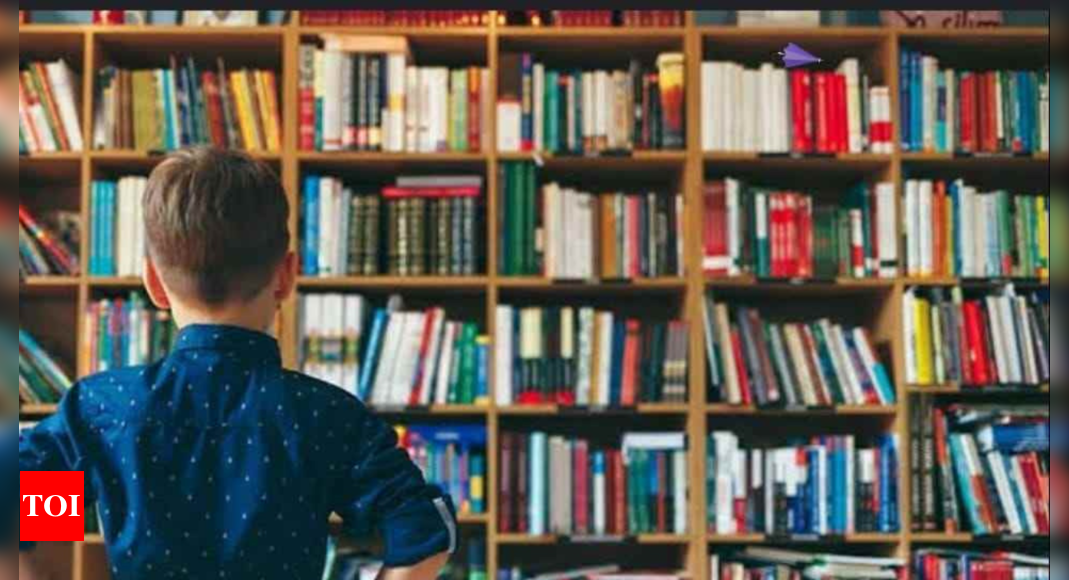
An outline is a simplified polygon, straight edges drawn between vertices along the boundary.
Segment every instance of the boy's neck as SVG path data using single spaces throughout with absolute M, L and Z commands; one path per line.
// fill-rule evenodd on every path
M 225 306 L 211 309 L 197 308 L 172 302 L 172 316 L 176 324 L 180 328 L 193 325 L 217 325 L 237 327 L 262 333 L 266 333 L 273 323 L 275 310 L 271 304 L 244 303 L 232 306 Z

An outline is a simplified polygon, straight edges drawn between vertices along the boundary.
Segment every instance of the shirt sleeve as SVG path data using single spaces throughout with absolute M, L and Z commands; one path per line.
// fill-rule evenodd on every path
M 18 470 L 15 469 L 16 455 L 15 439 L 17 438 L 17 424 L 5 424 L 0 431 L 0 474 L 0 497 L 6 496 L 17 495 L 19 484 Z M 19 503 L 13 502 L 0 513 L 0 546 L 9 546 L 15 541 L 19 527 Z M 20 544 L 20 549 L 29 547 Z
M 384 565 L 388 567 L 402 567 L 416 564 L 443 552 L 453 553 L 456 548 L 457 534 L 454 508 L 449 498 L 437 487 L 426 483 L 419 468 L 411 461 L 407 453 L 398 447 L 395 431 L 361 406 L 355 437 L 349 440 L 356 442 L 340 480 L 335 511 L 344 519 L 347 530 L 361 537 L 374 529 L 381 534 L 385 544 Z

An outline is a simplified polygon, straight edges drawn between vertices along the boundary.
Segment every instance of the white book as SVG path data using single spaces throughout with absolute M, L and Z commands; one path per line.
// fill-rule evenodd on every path
M 1006 129 L 1004 116 L 1001 111 L 1004 111 L 1003 92 L 1003 75 L 997 74 L 994 81 L 996 86 L 995 93 L 995 108 L 996 114 L 994 115 L 996 122 L 996 131 L 998 142 L 1001 144 L 1006 136 Z
M 544 106 L 545 84 L 545 67 L 543 63 L 534 63 L 532 70 L 532 100 L 533 109 L 532 113 L 533 121 L 533 147 L 535 151 L 542 151 L 545 149 L 544 144 L 544 131 L 545 115 Z
M 715 511 L 716 517 L 715 532 L 720 535 L 727 535 L 736 533 L 736 523 L 732 506 L 734 495 L 732 487 L 734 480 L 732 473 L 734 466 L 734 458 L 737 447 L 737 439 L 731 432 L 713 432 L 715 467 Z
M 439 67 L 434 69 L 437 79 L 433 87 L 439 96 L 431 101 L 434 106 L 432 111 L 434 144 L 433 152 L 447 151 L 449 147 L 448 140 L 450 115 L 449 110 L 449 70 L 444 67 Z
M 873 386 L 881 405 L 889 405 L 894 402 L 887 399 L 884 394 L 883 390 L 879 387 L 879 381 L 876 374 L 875 369 L 878 363 L 863 329 L 858 327 L 852 331 L 853 340 L 863 364 L 865 373 Z M 893 391 L 894 385 L 889 386 Z
M 729 275 L 735 276 L 741 273 L 742 245 L 742 236 L 740 230 L 740 222 L 739 218 L 740 206 L 741 185 L 739 181 L 728 177 L 725 181 L 726 191 L 728 245 L 731 262 L 729 268 Z
M 687 479 L 687 459 L 685 451 L 674 451 L 671 456 L 674 487 L 673 491 L 674 509 L 674 516 L 673 529 L 676 534 L 685 534 L 687 530 L 687 518 L 688 514 L 687 505 L 687 490 L 688 486 Z
M 420 151 L 419 131 L 420 121 L 422 89 L 419 66 L 407 66 L 405 72 L 405 82 L 404 151 L 413 152 Z
M 772 534 L 774 531 L 774 497 L 775 485 L 778 481 L 782 481 L 782 475 L 778 460 L 778 450 L 770 449 L 765 452 L 765 475 L 766 481 L 764 499 L 764 522 L 759 522 L 755 529 L 762 530 L 767 534 Z
M 797 369 L 797 373 L 802 401 L 805 406 L 816 406 L 818 402 L 816 397 L 817 389 L 808 370 L 801 336 L 796 325 L 788 324 L 783 327 L 792 366 Z
M 998 499 L 1002 506 L 1012 534 L 1025 534 L 1026 530 L 1020 514 L 1017 508 L 1010 482 L 1001 454 L 994 449 L 984 454 L 990 473 L 994 481 Z
M 489 151 L 491 147 L 492 135 L 489 128 L 492 126 L 492 120 L 494 109 L 493 103 L 490 98 L 491 92 L 491 76 L 488 68 L 482 68 L 479 72 L 480 120 L 480 150 L 484 152 Z
M 777 138 L 776 152 L 789 152 L 791 148 L 791 140 L 790 135 L 792 126 L 790 95 L 790 84 L 788 72 L 785 69 L 777 68 L 774 73 L 776 80 L 777 112 L 778 110 L 779 120 L 775 134 Z
M 846 404 L 858 404 L 854 385 L 857 376 L 853 376 L 848 372 L 852 369 L 852 365 L 847 359 L 842 347 L 841 336 L 835 332 L 834 327 L 828 319 L 822 319 L 817 323 L 825 336 L 832 360 L 834 372 L 839 383 L 843 388 L 843 394 Z
M 597 371 L 598 381 L 597 390 L 598 396 L 597 405 L 603 407 L 608 407 L 610 400 L 610 392 L 612 353 L 612 344 L 614 316 L 611 312 L 599 312 L 597 316 L 599 337 L 597 341 L 599 352 L 597 356 L 598 372 Z
M 935 147 L 935 131 L 938 107 L 936 74 L 938 74 L 938 60 L 931 56 L 923 56 L 922 61 L 923 112 L 923 147 L 925 151 L 933 151 Z
M 849 153 L 861 153 L 863 150 L 861 120 L 861 97 L 860 93 L 861 85 L 859 61 L 855 58 L 848 58 L 843 61 L 839 68 L 839 74 L 844 74 L 847 94 L 847 117 L 849 144 Z
M 546 525 L 545 516 L 547 509 L 544 499 L 547 495 L 546 484 L 548 480 L 546 469 L 547 464 L 546 451 L 546 438 L 543 433 L 535 432 L 530 435 L 529 465 L 528 472 L 530 476 L 529 482 L 530 486 L 528 504 L 528 533 L 533 536 L 546 535 Z
M 960 223 L 960 242 L 962 246 L 959 251 L 962 263 L 960 276 L 965 277 L 975 276 L 976 266 L 973 227 L 975 190 L 965 185 L 963 181 L 959 179 L 956 183 L 960 197 L 959 219 Z
M 605 471 L 606 467 L 603 453 L 595 452 L 594 464 L 597 465 L 593 471 L 592 492 L 593 502 L 593 534 L 596 536 L 605 536 L 607 529 L 607 484 Z
M 920 183 L 919 204 L 920 219 L 918 223 L 920 243 L 920 275 L 925 276 L 934 275 L 933 250 L 933 181 L 925 180 Z
M 344 297 L 344 322 L 343 335 L 345 336 L 346 346 L 352 345 L 352 350 L 355 351 L 363 335 L 363 327 L 365 315 L 365 300 L 363 296 L 350 294 Z M 344 359 L 342 388 L 356 396 L 356 389 L 359 375 L 360 363 L 358 356 L 350 358 L 347 351 L 343 355 Z
M 459 362 L 455 360 L 455 347 L 461 325 L 455 322 L 446 322 L 444 326 L 441 350 L 439 358 L 436 378 L 434 403 L 438 405 L 444 405 L 448 403 L 449 389 L 451 384 L 454 366 Z
M 1040 372 L 1037 362 L 1037 349 L 1042 347 L 1033 341 L 1032 328 L 1028 310 L 1027 300 L 1023 297 L 1012 297 L 1010 306 L 1015 308 L 1014 318 L 1023 330 L 1023 341 L 1019 346 L 1022 359 L 1021 361 L 1023 382 L 1030 384 L 1037 384 L 1041 381 Z
M 607 71 L 601 70 L 595 73 L 594 80 L 595 128 L 595 135 L 597 142 L 602 144 L 607 143 L 609 131 L 610 115 L 613 109 L 613 104 L 611 98 L 612 94 L 610 88 L 610 79 Z
M 367 397 L 369 404 L 386 404 L 389 399 L 393 368 L 397 360 L 398 348 L 403 335 L 406 318 L 402 312 L 391 312 L 387 321 L 382 346 L 378 356 L 375 360 L 377 367 L 375 371 L 375 377 L 371 391 Z
M 405 55 L 401 53 L 391 53 L 386 56 L 387 62 L 387 101 L 384 105 L 383 125 L 384 141 L 384 150 L 392 152 L 401 152 L 406 150 L 407 128 L 407 105 L 406 100 L 409 86 Z
M 344 297 L 338 293 L 332 293 L 324 296 L 323 323 L 324 323 L 323 344 L 330 350 L 324 354 L 330 357 L 330 362 L 324 365 L 323 373 L 326 381 L 335 386 L 343 388 L 343 374 L 341 362 L 342 353 L 340 349 L 344 335 Z
M 736 440 L 736 448 L 732 456 L 727 457 L 731 473 L 731 489 L 732 493 L 730 498 L 732 506 L 746 502 L 749 490 L 747 483 L 747 467 L 748 463 L 746 450 L 737 448 L 738 444 Z M 734 533 L 739 533 L 744 531 L 738 528 L 737 520 L 734 526 Z
M 430 340 L 426 354 L 422 364 L 419 388 L 419 405 L 430 405 L 435 394 L 435 385 L 434 380 L 439 369 L 444 326 L 446 322 L 444 309 L 434 308 L 427 313 L 430 318 Z
M 544 246 L 543 256 L 544 270 L 549 278 L 560 278 L 559 253 L 561 241 L 560 227 L 563 220 L 562 190 L 556 182 L 551 182 L 542 187 L 543 214 L 544 218 L 543 228 Z
M 1005 458 L 1005 462 L 1009 463 L 1010 475 L 1012 484 L 1020 490 L 1023 496 L 1026 488 L 1026 481 L 1017 456 L 1010 456 Z M 1024 522 L 1030 535 L 1039 533 L 1039 528 L 1037 520 L 1033 510 L 1026 505 L 1023 510 Z
M 985 300 L 989 314 L 988 324 L 991 337 L 996 365 L 998 383 L 1007 385 L 1011 382 L 1006 344 L 1007 334 L 1003 327 L 1001 312 L 1001 308 L 999 304 L 1000 297 L 988 296 Z
M 325 50 L 323 55 L 323 120 L 321 124 L 323 135 L 323 151 L 336 151 L 341 149 L 343 128 L 342 123 L 343 116 L 342 109 L 342 90 L 341 81 L 343 73 L 343 65 L 346 58 L 342 53 L 332 50 Z
M 409 403 L 420 360 L 420 351 L 427 318 L 427 314 L 423 312 L 410 312 L 405 314 L 407 319 L 404 326 L 404 333 L 398 348 L 396 365 L 393 373 L 391 390 L 392 394 L 388 403 L 394 405 L 405 405 Z
M 932 307 L 930 310 L 930 325 L 933 344 L 933 361 L 935 380 L 936 384 L 941 384 L 947 381 L 945 360 L 943 355 L 944 349 L 940 347 L 940 341 L 943 334 L 943 323 L 941 311 L 937 308 Z
M 59 60 L 45 64 L 45 68 L 52 91 L 64 133 L 70 146 L 70 151 L 79 152 L 83 149 L 83 140 L 76 103 L 75 92 L 76 87 L 71 70 L 64 60 Z
M 521 150 L 520 126 L 522 111 L 520 103 L 513 101 L 500 101 L 497 105 L 497 146 L 499 152 L 517 152 Z
M 919 226 L 917 222 L 919 221 L 918 202 L 920 183 L 915 180 L 908 180 L 905 185 L 904 206 L 904 218 L 903 227 L 906 240 L 907 251 L 906 256 L 906 267 L 907 275 L 911 277 L 920 276 L 920 248 L 917 230 Z
M 718 128 L 715 124 L 715 103 L 719 96 L 715 77 L 716 71 L 716 62 L 702 62 L 700 70 L 701 80 L 701 89 L 700 114 L 702 151 L 715 151 L 715 132 Z
M 320 178 L 319 183 L 319 219 L 320 235 L 317 241 L 318 247 L 318 272 L 321 277 L 333 275 L 333 262 L 330 242 L 333 235 L 331 231 L 334 223 L 334 215 L 335 206 L 333 196 L 333 178 Z
M 956 71 L 953 69 L 948 69 L 943 73 L 945 77 L 946 95 L 945 101 L 946 113 L 946 121 L 945 142 L 942 149 L 947 152 L 955 152 L 958 133 L 955 129 L 961 125 L 954 121 L 958 118 L 958 114 L 956 110 L 958 97 L 957 92 Z
M 770 152 L 774 151 L 773 140 L 773 133 L 775 129 L 773 119 L 776 113 L 773 86 L 773 64 L 764 62 L 759 69 L 757 93 L 760 104 L 760 114 L 756 120 L 755 131 L 759 137 L 757 150 L 763 152 Z
M 576 401 L 578 405 L 589 405 L 592 385 L 594 333 L 595 323 L 595 312 L 593 308 L 585 307 L 579 309 L 578 318 L 579 322 L 578 337 L 578 366 L 576 392 Z
M 824 498 L 828 497 L 827 487 L 829 478 L 828 459 L 827 447 L 822 445 L 815 447 L 817 455 L 817 484 L 819 497 Z M 829 526 L 829 507 L 827 501 L 822 501 L 818 503 L 818 530 L 821 535 L 826 535 L 830 533 Z
M 1007 365 L 1009 382 L 1016 385 L 1024 382 L 1023 363 L 1023 351 L 1019 342 L 1016 330 L 1016 323 L 1014 314 L 1015 308 L 1014 302 L 1016 298 L 1011 289 L 1006 294 L 997 298 L 998 314 L 1001 319 L 1002 330 L 1004 334 L 1003 343 Z
M 894 278 L 898 276 L 898 263 L 897 206 L 894 183 L 888 182 L 879 182 L 875 189 L 876 205 L 878 221 L 877 225 L 879 245 L 878 257 L 879 261 L 879 275 L 883 278 Z
M 499 407 L 509 406 L 513 401 L 513 360 L 515 349 L 513 342 L 514 336 L 514 310 L 511 306 L 503 305 L 498 305 L 495 310 L 495 401 Z

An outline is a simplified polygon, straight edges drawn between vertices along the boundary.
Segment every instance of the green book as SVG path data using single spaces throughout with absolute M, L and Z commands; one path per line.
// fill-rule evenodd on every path
M 535 167 L 533 163 L 525 162 L 522 167 L 523 171 L 524 213 L 523 219 L 524 249 L 526 255 L 525 266 L 523 270 L 525 275 L 536 275 L 540 273 L 540 265 L 535 245 L 535 238 L 537 207 L 537 187 Z
M 843 404 L 846 400 L 844 393 L 844 386 L 840 384 L 837 373 L 835 371 L 834 357 L 832 355 L 831 346 L 820 325 L 815 323 L 810 325 L 815 342 L 818 356 L 823 372 L 834 400 L 833 404 Z
M 462 328 L 461 335 L 460 384 L 459 404 L 473 404 L 475 397 L 477 372 L 476 371 L 476 341 L 478 330 L 474 323 L 465 323 Z
M 520 186 L 522 179 L 522 163 L 506 163 L 505 214 L 507 226 L 503 231 L 505 238 L 505 244 L 503 250 L 506 255 L 506 262 L 505 275 L 519 275 L 522 266 L 520 258 L 523 241 L 522 229 L 523 225 L 522 210 L 523 200 L 521 195 Z
M 641 499 L 643 496 L 640 489 L 641 485 L 641 450 L 631 450 L 629 460 L 630 465 L 627 468 L 627 498 L 628 530 L 633 534 L 640 533 L 640 522 L 639 515 Z

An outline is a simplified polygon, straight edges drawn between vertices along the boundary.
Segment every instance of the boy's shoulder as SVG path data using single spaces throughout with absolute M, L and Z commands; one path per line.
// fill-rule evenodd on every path
M 367 408 L 354 394 L 335 385 L 303 373 L 291 370 L 283 370 L 283 376 L 288 388 L 294 388 L 298 398 L 311 397 L 314 402 L 334 408 L 338 408 L 347 411 L 368 412 Z

